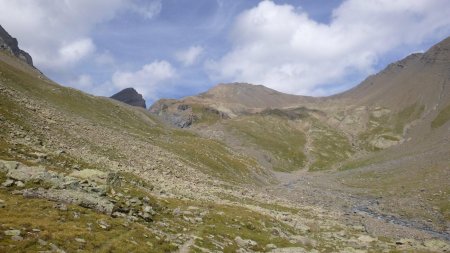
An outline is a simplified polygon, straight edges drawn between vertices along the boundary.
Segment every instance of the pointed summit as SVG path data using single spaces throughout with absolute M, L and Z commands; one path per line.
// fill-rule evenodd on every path
M 134 88 L 127 88 L 111 96 L 111 98 L 122 102 L 130 105 L 139 107 L 146 108 L 146 104 L 144 99 L 142 95 L 137 92 Z

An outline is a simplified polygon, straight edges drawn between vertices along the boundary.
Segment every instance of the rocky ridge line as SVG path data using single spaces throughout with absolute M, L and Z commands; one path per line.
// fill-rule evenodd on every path
M 0 24 L 0 50 L 5 50 L 9 52 L 21 60 L 34 67 L 32 57 L 26 52 L 22 50 L 18 47 L 18 42 L 16 38 L 13 38 Z

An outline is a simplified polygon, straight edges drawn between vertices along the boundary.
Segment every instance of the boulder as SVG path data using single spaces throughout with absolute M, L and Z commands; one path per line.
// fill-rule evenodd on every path
M 108 173 L 99 170 L 91 169 L 83 169 L 83 170 L 71 172 L 70 176 L 73 177 L 88 180 L 89 180 L 102 184 L 106 184 L 107 182 L 108 177 Z
M 7 236 L 19 236 L 21 235 L 21 231 L 19 230 L 8 230 L 4 231 L 4 234 Z
M 234 240 L 239 247 L 244 248 L 249 248 L 257 246 L 257 243 L 255 241 L 248 239 L 242 239 L 241 237 L 237 236 Z

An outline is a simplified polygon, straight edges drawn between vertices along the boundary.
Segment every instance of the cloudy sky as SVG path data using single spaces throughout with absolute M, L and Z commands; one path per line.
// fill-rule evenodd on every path
M 377 72 L 393 61 L 398 60 L 413 52 L 422 51 L 450 35 L 450 0 L 291 0 L 269 1 L 247 0 L 17 0 L 0 0 L 0 24 L 13 36 L 19 38 L 19 46 L 31 54 L 37 67 L 54 80 L 64 85 L 71 86 L 93 94 L 109 96 L 125 87 L 134 87 L 143 94 L 149 103 L 159 98 L 168 97 L 177 98 L 198 93 L 222 82 L 244 82 L 264 85 L 283 92 L 307 95 L 329 95 L 349 88 L 357 84 L 369 74 Z

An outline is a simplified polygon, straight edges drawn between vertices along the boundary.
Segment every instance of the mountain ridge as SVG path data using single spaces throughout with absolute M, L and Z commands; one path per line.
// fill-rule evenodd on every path
M 0 24 L 0 50 L 6 50 L 8 51 L 15 56 L 25 62 L 29 65 L 34 67 L 32 58 L 28 53 L 24 51 L 19 48 L 17 39 L 12 37 Z
M 156 111 L 155 107 L 161 107 L 160 103 L 180 101 L 191 103 L 203 103 L 233 115 L 237 112 L 250 111 L 260 111 L 271 108 L 280 108 L 305 105 L 309 105 L 329 100 L 338 100 L 357 99 L 364 102 L 357 102 L 361 104 L 373 104 L 372 100 L 383 100 L 384 94 L 381 94 L 376 98 L 369 93 L 374 93 L 370 88 L 379 76 L 390 74 L 394 75 L 400 73 L 406 68 L 417 68 L 428 67 L 436 65 L 444 65 L 449 63 L 450 55 L 450 36 L 439 42 L 423 53 L 414 53 L 409 55 L 402 59 L 390 64 L 376 74 L 371 75 L 354 87 L 340 93 L 324 97 L 315 97 L 298 95 L 283 93 L 269 88 L 263 85 L 256 85 L 245 83 L 238 83 L 218 84 L 214 86 L 207 91 L 195 95 L 189 96 L 179 99 L 161 99 L 149 107 Z M 384 100 L 389 100 L 399 102 L 394 99 L 384 98 Z M 408 100 L 401 105 L 403 106 L 408 105 Z M 275 99 L 270 100 L 271 94 Z M 413 66 L 418 64 L 421 66 Z M 375 88 L 380 90 L 380 87 Z

